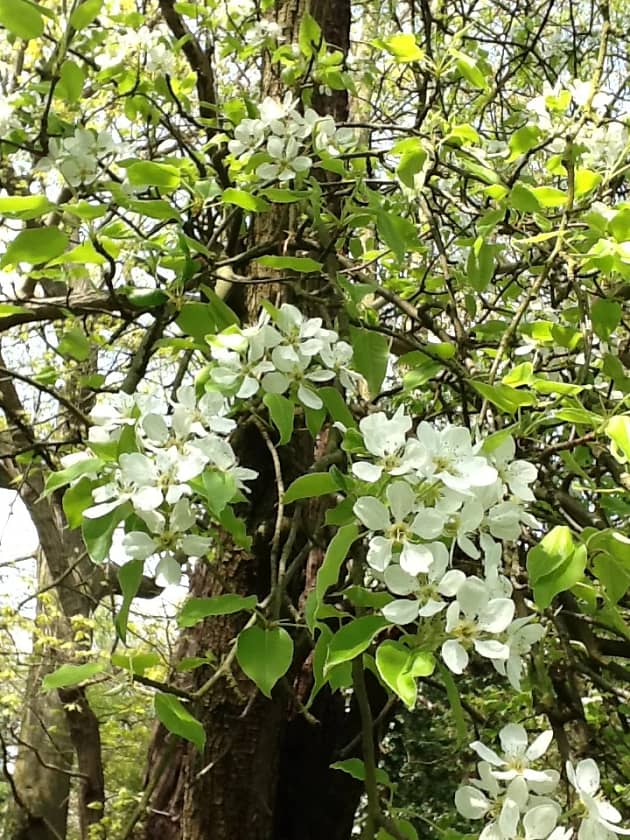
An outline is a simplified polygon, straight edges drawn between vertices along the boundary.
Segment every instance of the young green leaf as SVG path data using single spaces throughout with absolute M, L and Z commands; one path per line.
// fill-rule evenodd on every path
M 368 615 L 357 618 L 346 624 L 334 635 L 329 646 L 325 670 L 325 674 L 340 663 L 350 661 L 367 649 L 376 635 L 385 627 L 390 625 L 386 619 L 378 615 Z
M 75 665 L 73 664 L 64 664 L 51 673 L 45 676 L 42 682 L 43 691 L 50 691 L 55 689 L 69 687 L 77 685 L 91 679 L 97 674 L 105 671 L 105 664 L 100 662 L 94 662 Z
M 284 499 L 285 504 L 289 504 L 296 501 L 306 498 L 313 498 L 337 492 L 340 488 L 336 479 L 331 473 L 325 472 L 316 472 L 303 475 L 298 478 L 290 485 L 285 494 Z
M 156 693 L 154 701 L 155 712 L 158 718 L 168 731 L 194 744 L 201 753 L 204 749 L 206 738 L 206 734 L 201 723 L 193 716 L 178 698 L 170 694 Z
M 178 617 L 178 626 L 183 627 L 189 627 L 194 625 L 208 617 L 232 614 L 242 611 L 253 611 L 257 603 L 257 596 L 242 596 L 235 594 L 226 594 L 208 598 L 190 598 L 184 604 Z
M 269 416 L 280 434 L 279 445 L 286 445 L 291 439 L 293 432 L 295 408 L 294 403 L 289 399 L 281 395 L 272 393 L 268 393 L 263 397 L 263 401 L 269 412 Z
M 42 15 L 34 3 L 29 3 L 24 0 L 0 0 L 0 25 L 5 27 L 13 34 L 26 40 L 39 37 L 44 31 L 44 23 Z
M 238 637 L 236 656 L 238 662 L 243 671 L 258 687 L 265 696 L 271 698 L 271 691 L 276 683 L 287 671 L 290 666 L 293 656 L 293 642 L 287 631 L 280 627 L 265 629 L 256 625 L 242 631 Z
M 69 241 L 67 236 L 55 227 L 45 227 L 41 228 L 32 228 L 21 231 L 8 245 L 5 252 L 0 261 L 0 269 L 9 265 L 16 265 L 21 262 L 37 265 L 45 263 L 61 255 L 65 250 Z
M 115 620 L 116 629 L 119 636 L 124 643 L 126 640 L 127 624 L 131 602 L 139 590 L 143 574 L 143 568 L 144 564 L 142 560 L 130 560 L 118 569 L 118 578 L 123 598 L 121 606 Z
M 358 527 L 354 523 L 343 526 L 339 529 L 329 544 L 322 564 L 317 574 L 315 591 L 318 605 L 323 602 L 326 592 L 329 588 L 337 583 L 340 571 L 350 548 L 359 536 Z
M 357 327 L 350 326 L 350 342 L 353 348 L 353 356 L 355 368 L 365 377 L 371 397 L 379 394 L 386 373 L 389 356 L 389 338 L 377 332 Z

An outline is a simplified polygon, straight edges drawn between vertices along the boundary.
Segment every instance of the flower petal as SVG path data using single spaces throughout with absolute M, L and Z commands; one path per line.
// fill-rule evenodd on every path
M 390 525 L 389 511 L 382 502 L 372 496 L 365 496 L 359 498 L 353 507 L 353 511 L 359 520 L 371 531 L 384 531 L 388 529 Z
M 398 599 L 383 607 L 382 612 L 385 618 L 392 623 L 400 625 L 406 625 L 418 618 L 419 604 L 418 600 Z
M 427 546 L 405 543 L 401 552 L 400 559 L 400 565 L 403 570 L 411 575 L 417 575 L 421 573 L 428 573 L 433 557 Z
M 583 792 L 589 795 L 594 796 L 598 789 L 600 784 L 600 775 L 598 767 L 596 763 L 593 759 L 585 759 L 578 763 L 575 771 L 575 775 L 577 782 L 578 791 Z
M 556 826 L 558 815 L 557 808 L 550 804 L 543 804 L 530 809 L 523 817 L 523 824 L 525 831 L 526 840 L 544 840 Z
M 451 671 L 456 674 L 462 674 L 468 664 L 469 660 L 468 654 L 461 644 L 456 640 L 449 639 L 443 643 L 441 649 L 441 655 L 444 662 Z
M 370 483 L 378 481 L 381 476 L 383 469 L 381 466 L 373 464 L 367 461 L 354 462 L 352 466 L 352 471 L 355 476 L 361 480 Z
M 458 811 L 464 818 L 473 820 L 480 819 L 491 809 L 491 803 L 481 790 L 468 785 L 458 789 L 455 794 L 455 805 Z
M 547 730 L 539 735 L 526 750 L 526 756 L 530 761 L 534 761 L 544 755 L 553 739 L 553 730 Z M 535 627 L 539 627 L 539 625 L 534 625 Z
M 527 732 L 522 725 L 511 723 L 502 728 L 499 734 L 499 737 L 504 753 L 516 756 L 525 754 L 527 748 L 528 740 Z

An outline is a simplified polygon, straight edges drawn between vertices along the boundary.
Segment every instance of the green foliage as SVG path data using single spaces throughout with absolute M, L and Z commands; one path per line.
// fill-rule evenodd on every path
M 293 640 L 283 627 L 263 628 L 256 625 L 245 629 L 239 634 L 236 652 L 236 658 L 243 671 L 258 687 L 265 696 L 270 697 L 273 688 L 278 681 L 288 670 L 293 657 Z

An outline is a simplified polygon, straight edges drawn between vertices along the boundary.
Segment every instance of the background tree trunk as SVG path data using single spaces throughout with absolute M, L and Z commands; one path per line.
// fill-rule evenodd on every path
M 157 727 L 149 757 L 147 784 L 152 791 L 148 818 L 139 834 L 146 840 L 157 837 L 167 840 L 322 840 L 348 840 L 363 786 L 348 776 L 329 767 L 360 729 L 354 709 L 347 710 L 344 697 L 323 690 L 311 710 L 318 723 L 309 722 L 296 710 L 292 680 L 302 700 L 310 694 L 310 662 L 307 651 L 296 655 L 292 674 L 274 690 L 272 700 L 265 698 L 235 665 L 232 674 L 217 681 L 192 711 L 204 726 L 208 738 L 203 757 L 191 746 L 171 742 L 162 727 Z M 224 544 L 217 559 L 220 581 L 215 578 L 211 566 L 199 566 L 191 582 L 191 595 L 202 598 L 228 591 L 266 596 L 269 590 L 269 545 L 275 522 L 275 480 L 266 445 L 253 424 L 239 434 L 233 445 L 242 463 L 259 471 L 249 502 L 249 533 L 260 534 L 249 553 Z M 297 42 L 300 21 L 307 11 L 316 18 L 326 41 L 346 54 L 350 43 L 350 0 L 279 0 L 274 14 L 288 42 Z M 211 618 L 182 635 L 176 657 L 205 655 L 210 650 L 220 663 L 244 623 L 240 616 Z M 249 245 L 271 240 L 278 242 L 278 254 L 291 248 L 291 215 L 286 206 L 257 218 Z M 289 289 L 271 284 L 247 287 L 237 305 L 250 321 L 257 317 L 261 299 L 286 300 Z M 286 456 L 285 483 L 311 464 L 315 455 L 311 438 L 298 439 Z M 332 114 L 339 123 L 348 120 L 348 97 L 346 91 L 336 91 L 329 98 L 316 92 L 312 103 L 319 113 Z M 280 97 L 285 93 L 275 65 L 264 65 L 262 95 Z M 299 585 L 308 592 L 323 555 L 317 548 Z M 211 675 L 208 669 L 199 668 L 181 684 L 190 690 L 197 691 Z

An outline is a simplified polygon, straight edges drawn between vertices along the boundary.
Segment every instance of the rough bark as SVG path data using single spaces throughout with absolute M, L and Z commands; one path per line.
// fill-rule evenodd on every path
M 19 801 L 13 801 L 7 814 L 3 835 L 8 840 L 58 840 L 65 837 L 73 757 L 73 751 L 63 707 L 56 694 L 43 694 L 41 688 L 43 678 L 54 669 L 54 663 L 49 658 L 43 658 L 29 669 L 25 690 L 26 703 L 22 717 L 19 734 L 20 742 L 13 775 L 13 782 Z M 68 625 L 60 615 L 51 626 L 51 635 L 63 638 Z M 39 583 L 43 585 L 50 581 L 45 564 L 40 562 Z
M 69 697 L 40 698 L 39 692 L 43 676 L 61 663 L 51 654 L 44 666 L 36 665 L 27 678 L 33 705 L 25 713 L 14 781 L 21 803 L 17 803 L 9 824 L 13 824 L 11 840 L 30 840 L 29 830 L 37 840 L 50 840 L 65 836 L 68 792 L 67 768 L 72 766 L 73 757 L 70 743 L 75 749 L 80 742 L 82 750 L 90 752 L 90 761 L 79 755 L 80 772 L 83 776 L 81 790 L 97 791 L 103 775 L 97 722 L 84 696 L 81 703 L 68 703 Z M 24 475 L 19 465 L 9 457 L 3 457 L 0 468 L 9 485 L 16 487 L 29 512 L 37 533 L 41 550 L 39 580 L 40 588 L 53 588 L 60 608 L 54 631 L 62 640 L 72 639 L 70 619 L 77 615 L 89 615 L 108 585 L 103 570 L 96 570 L 89 560 L 79 533 L 68 529 L 62 506 L 62 494 L 56 493 L 44 498 L 44 479 L 41 470 Z M 14 384 L 6 377 L 0 380 L 0 404 L 10 426 L 11 443 L 17 451 L 26 450 L 35 443 L 33 432 L 25 420 L 26 415 Z M 87 802 L 79 797 L 79 816 L 83 837 L 87 837 L 87 826 L 102 816 L 102 810 L 86 809 Z M 73 734 L 80 730 L 91 740 L 84 744 Z M 57 727 L 62 748 L 51 738 Z M 65 715 L 65 721 L 60 720 L 57 713 Z M 105 801 L 102 789 L 99 801 Z

